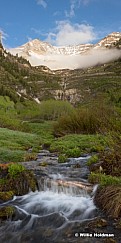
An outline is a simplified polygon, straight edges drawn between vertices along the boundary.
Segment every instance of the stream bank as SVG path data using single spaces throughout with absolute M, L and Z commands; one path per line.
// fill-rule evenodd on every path
M 94 198 L 97 187 L 88 182 L 89 169 L 87 165 L 87 160 L 91 157 L 87 155 L 77 158 L 71 158 L 65 163 L 58 163 L 58 157 L 57 155 L 46 150 L 44 150 L 39 153 L 36 161 L 25 162 L 21 163 L 29 170 L 33 170 L 38 182 L 38 190 L 34 192 L 30 192 L 22 196 L 17 196 L 5 203 L 1 203 L 1 208 L 5 206 L 12 206 L 15 211 L 10 220 L 4 221 L 1 222 L 0 235 L 2 241 L 8 243 L 8 242 L 12 243 L 16 242 L 19 243 L 23 242 L 44 243 L 48 243 L 52 242 L 56 243 L 67 242 L 83 242 L 96 243 L 100 242 L 119 243 L 121 238 L 120 230 L 117 226 L 117 221 L 108 219 L 99 208 L 97 208 L 94 202 Z

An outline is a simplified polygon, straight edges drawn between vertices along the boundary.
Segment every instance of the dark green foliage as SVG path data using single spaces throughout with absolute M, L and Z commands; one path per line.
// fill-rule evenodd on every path
M 121 127 L 118 121 L 120 121 L 120 117 L 118 113 L 111 108 L 110 106 L 100 104 L 95 104 L 95 106 L 91 106 L 90 108 L 83 108 L 75 110 L 75 112 L 72 112 L 71 115 L 69 115 L 61 116 L 56 124 L 55 123 L 54 130 L 54 134 L 57 136 L 62 136 L 66 134 L 73 133 L 83 133 L 87 134 L 104 133 L 104 132 L 112 130 L 121 131 Z M 116 119 L 117 116 L 117 121 Z

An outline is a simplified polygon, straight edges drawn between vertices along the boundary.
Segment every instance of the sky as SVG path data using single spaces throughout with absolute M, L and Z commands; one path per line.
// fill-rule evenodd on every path
M 112 32 L 121 32 L 121 0 L 0 0 L 0 30 L 2 33 L 3 39 L 2 39 L 4 46 L 8 48 L 15 47 L 19 46 L 33 39 L 39 39 L 43 41 L 47 41 L 53 45 L 58 46 L 73 45 L 89 43 L 95 43 L 99 41 L 99 40 Z

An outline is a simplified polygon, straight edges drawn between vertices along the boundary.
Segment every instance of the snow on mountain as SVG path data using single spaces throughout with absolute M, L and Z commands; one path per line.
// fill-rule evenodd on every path
M 97 43 L 94 47 L 95 48 L 106 47 L 110 47 L 114 44 L 120 40 L 121 36 L 121 32 L 114 32 L 110 34 Z
M 121 32 L 113 32 L 100 41 L 96 44 L 82 44 L 70 46 L 57 47 L 50 44 L 46 42 L 40 41 L 39 39 L 35 39 L 19 47 L 10 49 L 8 51 L 12 53 L 14 55 L 18 54 L 18 56 L 22 56 L 28 60 L 29 60 L 32 66 L 37 66 L 42 65 L 47 66 L 51 69 L 57 69 L 68 68 L 73 69 L 78 67 L 79 57 L 84 57 L 97 50 L 103 50 L 113 46 L 121 37 Z

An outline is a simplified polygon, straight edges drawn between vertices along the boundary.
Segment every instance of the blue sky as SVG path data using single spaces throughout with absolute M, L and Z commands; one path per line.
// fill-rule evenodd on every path
M 32 39 L 39 38 L 40 40 L 49 41 L 51 44 L 59 46 L 63 45 L 87 43 L 94 43 L 108 34 L 114 32 L 121 31 L 121 0 L 11 0 L 0 0 L 0 30 L 3 34 L 3 42 L 5 46 L 10 47 L 15 47 L 23 44 Z

